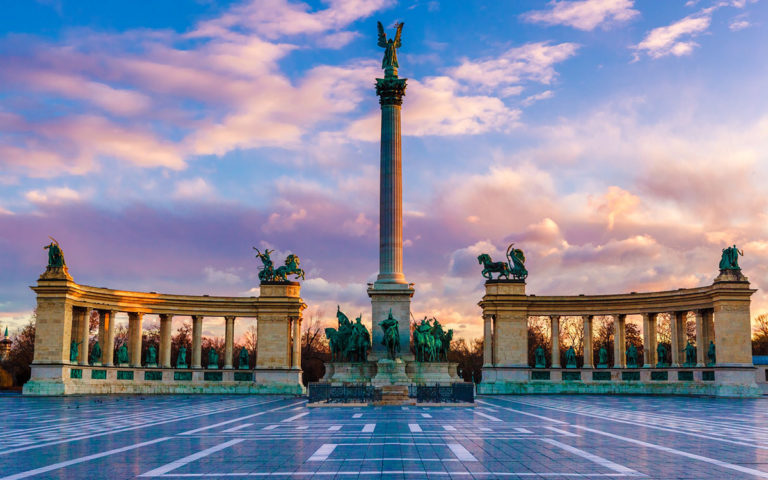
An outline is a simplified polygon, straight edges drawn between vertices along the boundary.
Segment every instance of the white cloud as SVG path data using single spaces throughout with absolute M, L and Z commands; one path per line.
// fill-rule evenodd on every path
M 599 26 L 605 28 L 626 22 L 639 15 L 638 11 L 632 8 L 634 4 L 633 0 L 596 0 L 556 1 L 549 2 L 552 8 L 548 10 L 531 11 L 522 15 L 523 19 L 529 22 L 551 25 L 564 25 L 589 32 Z
M 545 90 L 545 91 L 532 95 L 524 99 L 521 103 L 524 106 L 530 106 L 538 101 L 548 99 L 554 97 L 554 92 L 550 90 Z
M 646 37 L 634 47 L 636 52 L 635 59 L 639 58 L 639 53 L 644 53 L 653 58 L 659 58 L 670 55 L 679 56 L 690 54 L 698 44 L 692 39 L 704 32 L 709 28 L 714 7 L 710 7 L 682 19 L 669 25 L 656 28 L 647 33 Z
M 198 200 L 210 197 L 214 194 L 214 190 L 205 179 L 198 177 L 196 178 L 181 180 L 177 183 L 173 194 L 174 198 L 182 200 Z
M 206 266 L 203 270 L 206 278 L 206 282 L 216 284 L 232 285 L 240 283 L 241 279 L 234 268 L 229 268 L 225 270 L 218 270 L 211 266 Z
M 729 24 L 729 29 L 732 31 L 737 31 L 742 30 L 751 26 L 752 24 L 747 20 L 743 17 L 740 16 L 733 19 Z
M 501 86 L 513 85 L 528 81 L 544 84 L 551 84 L 557 74 L 553 65 L 572 57 L 580 46 L 574 43 L 562 43 L 553 45 L 548 42 L 535 42 L 512 48 L 508 50 L 498 57 L 484 60 L 465 60 L 456 68 L 452 72 L 452 77 L 462 80 L 471 84 L 482 86 L 491 89 Z
M 50 187 L 43 190 L 38 190 L 36 189 L 26 192 L 25 197 L 29 202 L 37 204 L 58 204 L 76 202 L 81 200 L 81 194 L 73 189 L 66 187 Z

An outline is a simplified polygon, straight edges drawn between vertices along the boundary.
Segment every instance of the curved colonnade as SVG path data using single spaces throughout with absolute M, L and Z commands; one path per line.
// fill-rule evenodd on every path
M 482 382 L 478 387 L 479 393 L 658 393 L 705 394 L 728 396 L 756 396 L 761 393 L 755 382 L 755 369 L 752 363 L 751 347 L 750 297 L 755 291 L 743 275 L 725 271 L 709 286 L 668 291 L 604 295 L 552 296 L 526 295 L 524 282 L 494 280 L 486 282 L 486 293 L 479 305 L 483 308 L 484 330 L 484 361 Z M 549 368 L 531 368 L 528 363 L 528 318 L 533 316 L 549 316 L 551 329 L 551 364 Z M 560 357 L 559 336 L 561 317 L 580 317 L 583 323 L 583 367 L 568 369 Z M 614 325 L 614 364 L 596 370 L 593 355 L 593 320 L 594 316 L 612 316 Z M 638 360 L 638 368 L 627 368 L 625 332 L 627 315 L 642 316 L 643 332 L 643 358 Z M 669 367 L 657 368 L 657 318 L 662 312 L 670 315 L 672 361 Z M 681 357 L 686 338 L 685 321 L 689 313 L 693 314 L 696 324 L 697 353 L 696 366 L 686 365 Z M 716 346 L 716 364 L 708 365 L 706 347 L 712 341 Z
M 31 379 L 24 387 L 24 393 L 42 395 L 88 393 L 302 393 L 300 356 L 302 311 L 306 307 L 300 296 L 300 286 L 296 283 L 261 284 L 259 297 L 235 297 L 175 295 L 115 290 L 76 284 L 64 268 L 49 267 L 32 288 L 37 294 L 35 353 Z M 234 327 L 236 318 L 257 318 L 257 357 L 255 370 L 233 369 Z M 204 370 L 202 355 L 202 330 L 205 317 L 224 317 L 225 324 L 224 370 Z M 192 320 L 192 341 L 189 368 L 175 369 L 171 364 L 171 321 L 174 316 L 190 316 Z M 160 320 L 160 339 L 157 355 L 157 366 L 142 365 L 142 323 L 144 315 L 158 315 Z M 118 312 L 128 313 L 128 364 L 118 364 L 115 357 L 115 318 Z M 89 365 L 89 317 L 94 310 L 99 312 L 98 342 L 102 350 L 101 358 Z M 80 344 L 77 359 L 70 359 L 72 341 Z

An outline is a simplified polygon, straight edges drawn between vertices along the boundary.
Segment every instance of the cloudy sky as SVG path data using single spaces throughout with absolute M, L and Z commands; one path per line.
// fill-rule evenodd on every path
M 0 27 L 0 325 L 25 323 L 36 303 L 31 286 L 45 267 L 47 235 L 58 238 L 76 282 L 112 288 L 194 294 L 252 295 L 259 283 L 252 245 L 298 254 L 308 275 L 301 290 L 311 316 L 331 320 L 337 306 L 370 319 L 365 285 L 377 274 L 379 109 L 373 86 L 383 54 L 376 44 L 376 23 L 405 22 L 399 74 L 409 79 L 403 110 L 403 142 L 405 274 L 415 285 L 414 316 L 434 315 L 469 339 L 482 334 L 478 303 L 484 290 L 476 257 L 483 251 L 499 258 L 511 241 L 527 253 L 528 292 L 542 295 L 642 291 L 706 285 L 715 277 L 721 249 L 734 242 L 746 252 L 740 263 L 755 288 L 752 316 L 768 311 L 768 32 L 766 0 L 622 0 L 451 2 L 368 0 L 219 2 L 43 0 L 4 4 Z

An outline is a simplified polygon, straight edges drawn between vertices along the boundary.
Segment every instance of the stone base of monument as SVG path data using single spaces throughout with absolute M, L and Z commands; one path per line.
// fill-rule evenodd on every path
M 401 359 L 399 358 L 394 360 L 388 359 L 382 359 L 378 361 L 376 365 L 377 367 L 376 375 L 371 379 L 371 383 L 375 386 L 379 387 L 389 385 L 402 385 L 407 387 L 411 382 L 411 381 L 406 372 L 406 363 Z
M 416 405 L 416 400 L 409 397 L 409 390 L 407 385 L 383 385 L 381 388 L 381 400 L 374 402 L 374 406 L 401 405 Z
M 451 362 L 417 362 L 408 362 L 406 368 L 406 373 L 413 384 L 433 384 L 437 383 L 444 384 L 448 384 L 463 381 L 458 377 L 457 370 L 458 364 Z
M 372 362 L 330 362 L 325 364 L 326 372 L 322 381 L 338 384 L 343 383 L 370 383 L 376 372 L 376 365 Z

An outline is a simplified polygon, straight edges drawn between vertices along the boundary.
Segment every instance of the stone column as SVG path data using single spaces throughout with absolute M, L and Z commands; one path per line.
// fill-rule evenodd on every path
M 171 331 L 173 314 L 160 314 L 160 337 L 159 352 L 160 366 L 162 368 L 171 368 Z
M 301 369 L 301 317 L 292 317 L 293 326 L 292 363 L 291 369 Z
M 583 368 L 594 368 L 592 340 L 593 332 L 592 334 L 593 326 L 593 315 L 582 316 L 584 333 L 583 348 L 584 349 L 583 356 Z
M 648 368 L 655 367 L 656 363 L 656 347 L 657 343 L 656 334 L 656 327 L 657 313 L 642 313 L 643 322 L 644 358 L 644 368 Z
M 100 313 L 99 333 L 99 343 L 102 349 L 102 364 L 106 366 L 114 366 L 114 353 L 115 349 L 114 340 L 116 311 L 106 311 L 102 310 L 98 312 Z
M 498 320 L 498 315 L 492 315 L 492 343 L 491 347 L 492 359 L 491 361 L 493 366 L 499 366 L 501 356 L 499 350 L 499 346 L 501 342 L 500 334 L 499 330 L 500 326 L 500 322 Z
M 130 355 L 130 366 L 135 367 L 141 367 L 142 363 L 141 355 L 142 337 L 142 327 L 143 313 L 135 312 L 129 312 L 129 345 L 128 347 Z
M 703 314 L 703 310 L 694 310 L 694 316 L 696 332 L 696 355 L 697 367 L 704 367 L 706 363 L 706 353 L 708 345 L 704 331 L 705 328 Z
M 625 368 L 626 364 L 625 345 L 626 315 L 622 314 L 613 314 L 614 322 L 614 368 Z
M 680 325 L 684 318 L 685 312 L 672 312 L 669 314 L 670 318 L 670 327 L 671 339 L 670 343 L 671 355 L 671 367 L 679 367 L 681 363 L 680 361 L 681 351 L 680 345 L 681 341 L 680 336 Z
M 77 363 L 81 365 L 88 365 L 88 346 L 89 334 L 88 327 L 89 323 L 88 314 L 90 311 L 84 308 L 76 307 L 73 310 L 73 328 L 72 337 L 73 341 L 79 343 L 78 348 L 78 352 Z
M 234 330 L 234 326 L 235 316 L 225 316 L 225 353 L 224 351 L 225 358 L 225 362 L 224 369 L 233 369 L 233 346 Z
M 484 326 L 484 332 L 483 355 L 483 367 L 491 367 L 493 364 L 492 350 L 493 340 L 492 327 L 493 315 L 489 314 L 483 314 Z
M 192 315 L 192 361 L 191 368 L 196 369 L 201 369 L 202 367 L 201 361 L 202 353 L 201 349 L 202 347 L 202 324 L 203 316 L 197 315 Z
M 560 315 L 550 315 L 551 337 L 551 368 L 561 368 L 560 361 L 559 336 L 560 319 Z
M 93 309 L 85 309 L 85 313 L 81 327 L 81 340 L 80 361 L 80 365 L 88 365 L 89 359 L 90 326 L 90 320 L 92 313 Z

